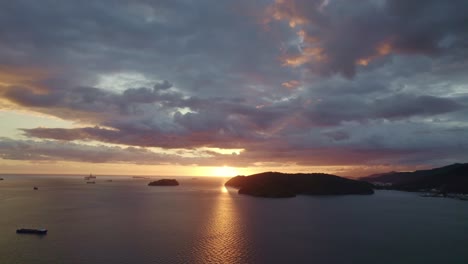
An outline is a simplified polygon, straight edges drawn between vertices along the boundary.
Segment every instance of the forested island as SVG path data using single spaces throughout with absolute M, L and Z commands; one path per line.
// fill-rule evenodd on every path
M 236 176 L 225 183 L 226 186 L 239 189 L 238 193 L 259 197 L 281 198 L 294 197 L 297 195 L 338 195 L 359 194 L 368 195 L 374 193 L 372 184 L 365 182 L 349 179 L 329 174 L 315 173 L 303 173 L 291 174 L 276 172 L 266 172 L 247 176 Z
M 178 186 L 179 184 L 177 180 L 173 179 L 160 179 L 162 180 L 153 181 L 148 184 L 150 186 Z
M 453 193 L 468 194 L 468 163 L 457 163 L 447 166 L 426 170 L 420 170 L 412 172 L 393 172 L 371 175 L 359 179 L 361 180 L 369 182 L 375 185 L 375 188 L 384 189 L 388 189 L 417 192 L 430 192 L 444 194 Z

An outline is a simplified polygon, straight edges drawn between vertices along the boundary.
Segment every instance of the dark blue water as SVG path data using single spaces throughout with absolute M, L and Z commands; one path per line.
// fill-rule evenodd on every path
M 181 185 L 177 187 L 147 187 L 148 180 L 125 177 L 98 177 L 96 184 L 86 184 L 82 177 L 7 176 L 0 183 L 0 263 L 187 263 L 468 263 L 468 202 L 441 198 L 424 198 L 412 193 L 381 191 L 372 196 L 351 196 L 319 197 L 301 196 L 289 199 L 265 199 L 238 195 L 235 190 L 226 190 L 223 186 L 224 178 L 178 178 Z M 49 232 L 46 236 L 18 235 L 15 230 L 22 227 L 48 228 Z M 32 190 L 33 186 L 40 187 L 37 191 Z

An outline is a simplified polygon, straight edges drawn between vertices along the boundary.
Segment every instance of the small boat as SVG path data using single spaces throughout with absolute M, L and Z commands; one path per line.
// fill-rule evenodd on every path
M 16 230 L 16 233 L 21 234 L 34 234 L 43 235 L 47 234 L 48 229 L 35 229 L 21 228 Z
M 85 180 L 96 179 L 96 176 L 93 176 L 91 173 L 89 176 L 85 176 L 84 178 Z
M 137 179 L 150 179 L 150 177 L 144 176 L 132 176 L 132 178 Z
M 4 180 L 4 178 L 0 178 L 0 182 L 2 180 Z
M 34 186 L 33 189 L 34 190 L 38 190 L 38 187 Z
M 93 181 L 88 181 L 85 183 L 90 184 L 95 184 L 97 182 Z

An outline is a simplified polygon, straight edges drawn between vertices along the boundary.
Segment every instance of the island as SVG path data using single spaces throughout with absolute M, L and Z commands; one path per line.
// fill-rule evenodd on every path
M 411 172 L 391 172 L 371 175 L 359 179 L 374 184 L 376 189 L 384 189 L 426 193 L 425 196 L 444 197 L 452 197 L 466 199 L 468 194 L 468 163 L 456 163 L 447 166 L 425 170 L 419 170 Z
M 265 172 L 248 176 L 237 176 L 227 181 L 224 186 L 237 188 L 239 194 L 244 194 L 257 197 L 282 198 L 294 197 L 297 195 L 346 195 L 350 194 L 369 195 L 374 193 L 373 185 L 369 183 L 345 178 L 334 175 L 318 173 L 303 173 L 291 174 L 276 172 Z
M 178 186 L 179 184 L 177 180 L 173 179 L 160 179 L 162 180 L 153 181 L 148 184 L 148 186 Z

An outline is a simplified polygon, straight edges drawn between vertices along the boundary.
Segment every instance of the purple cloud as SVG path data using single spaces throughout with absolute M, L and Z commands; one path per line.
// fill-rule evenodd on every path
M 464 134 L 468 131 L 467 87 L 468 55 L 466 44 L 468 39 L 466 1 L 458 0 L 405 1 L 401 0 L 325 1 L 321 0 L 267 1 L 138 1 L 123 5 L 110 0 L 93 3 L 16 1 L 0 3 L 0 107 L 11 111 L 20 110 L 44 114 L 73 122 L 74 128 L 49 127 L 25 128 L 19 125 L 22 135 L 2 140 L 2 159 L 67 160 L 87 162 L 112 162 L 216 165 L 259 166 L 270 164 L 281 166 L 424 166 L 447 162 L 464 162 L 467 145 Z M 239 155 L 202 152 L 206 148 L 243 149 Z M 200 158 L 187 158 L 173 151 L 177 149 L 202 154 Z M 121 147 L 91 147 L 88 142 L 114 144 Z M 150 147 L 162 148 L 161 153 L 150 152 Z

